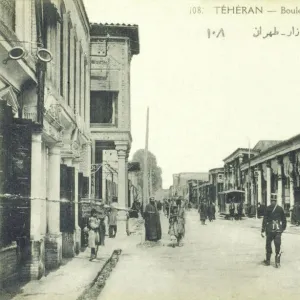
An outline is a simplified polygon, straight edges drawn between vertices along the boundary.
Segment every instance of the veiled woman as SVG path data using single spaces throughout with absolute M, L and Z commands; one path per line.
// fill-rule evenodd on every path
M 157 241 L 161 239 L 161 229 L 160 216 L 155 204 L 155 201 L 153 197 L 150 198 L 150 203 L 146 205 L 144 214 L 145 224 L 145 239 L 148 241 Z

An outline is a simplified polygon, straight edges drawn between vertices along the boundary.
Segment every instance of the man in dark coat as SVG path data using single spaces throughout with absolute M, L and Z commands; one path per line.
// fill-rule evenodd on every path
M 161 226 L 159 213 L 156 207 L 154 197 L 150 197 L 150 203 L 146 205 L 144 214 L 145 224 L 145 229 L 146 233 L 145 235 L 145 239 L 149 241 L 157 241 L 161 239 Z
M 283 208 L 277 204 L 277 194 L 271 194 L 271 205 L 268 206 L 265 212 L 265 215 L 263 219 L 261 234 L 263 238 L 266 232 L 266 259 L 263 263 L 267 266 L 271 265 L 270 264 L 270 260 L 272 252 L 272 248 L 271 244 L 274 239 L 276 257 L 275 258 L 275 263 L 276 267 L 280 266 L 280 258 L 281 236 L 282 232 L 286 229 L 286 217 Z

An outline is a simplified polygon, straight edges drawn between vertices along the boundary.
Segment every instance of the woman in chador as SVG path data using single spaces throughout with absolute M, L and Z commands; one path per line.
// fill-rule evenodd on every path
M 158 211 L 156 207 L 154 197 L 150 197 L 150 203 L 146 205 L 144 214 L 145 224 L 145 240 L 148 241 L 157 241 L 161 239 L 161 229 L 160 216 Z
M 92 209 L 91 213 L 91 217 L 90 217 L 88 222 L 89 234 L 88 242 L 91 249 L 91 254 L 90 261 L 91 261 L 96 258 L 97 253 L 98 249 L 99 239 L 99 229 L 100 221 L 97 217 L 97 211 L 94 209 Z

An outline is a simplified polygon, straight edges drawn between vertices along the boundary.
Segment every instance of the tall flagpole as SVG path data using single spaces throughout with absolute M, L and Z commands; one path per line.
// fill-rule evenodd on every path
M 148 149 L 149 131 L 149 107 L 147 107 L 147 112 L 146 131 L 145 145 L 144 156 L 144 164 L 143 183 L 143 204 L 144 210 L 145 212 L 145 208 L 148 203 L 149 196 L 148 181 Z

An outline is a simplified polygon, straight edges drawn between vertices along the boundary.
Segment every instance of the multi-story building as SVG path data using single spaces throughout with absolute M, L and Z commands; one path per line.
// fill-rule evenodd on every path
M 72 257 L 79 252 L 81 238 L 79 204 L 80 197 L 89 197 L 90 189 L 91 141 L 89 128 L 90 122 L 90 24 L 82 0 L 41 1 L 0 0 L 0 51 L 2 59 L 0 66 L 0 96 L 1 112 L 0 121 L 3 137 L 1 147 L 5 155 L 1 157 L 1 201 L 6 204 L 4 209 L 0 209 L 0 237 L 1 281 L 12 280 L 20 275 L 24 278 L 37 279 L 44 275 L 45 270 L 59 266 L 63 257 Z M 11 218 L 5 217 L 10 213 Z
M 241 169 L 243 177 L 247 178 L 248 188 L 250 190 L 251 204 L 256 207 L 258 203 L 264 206 L 270 204 L 271 193 L 276 193 L 277 195 L 278 204 L 284 207 L 287 215 L 295 204 L 300 205 L 300 134 L 287 140 L 268 143 L 265 142 L 265 147 L 262 147 L 258 154 L 251 158 L 250 162 L 241 165 Z
M 211 189 L 210 202 L 214 202 L 217 208 L 219 203 L 218 200 L 218 194 L 223 191 L 224 187 L 224 168 L 215 168 L 210 170 L 209 171 L 209 182 L 211 186 Z
M 116 183 L 119 206 L 126 207 L 130 206 L 128 195 L 128 156 L 130 151 L 132 139 L 131 134 L 130 93 L 130 67 L 132 56 L 139 54 L 139 48 L 138 25 L 92 24 L 90 32 L 91 36 L 91 44 L 90 48 L 91 60 L 91 78 L 90 97 L 91 101 L 90 110 L 90 128 L 93 142 L 92 145 L 92 161 L 93 165 L 107 165 L 108 157 L 104 155 L 104 151 L 109 153 L 113 161 L 117 162 L 115 166 L 117 173 L 117 181 Z M 98 198 L 102 198 L 104 186 L 103 185 L 104 167 L 101 172 L 96 172 L 92 178 L 92 184 L 91 189 L 92 197 Z M 105 200 L 109 201 L 109 197 Z

